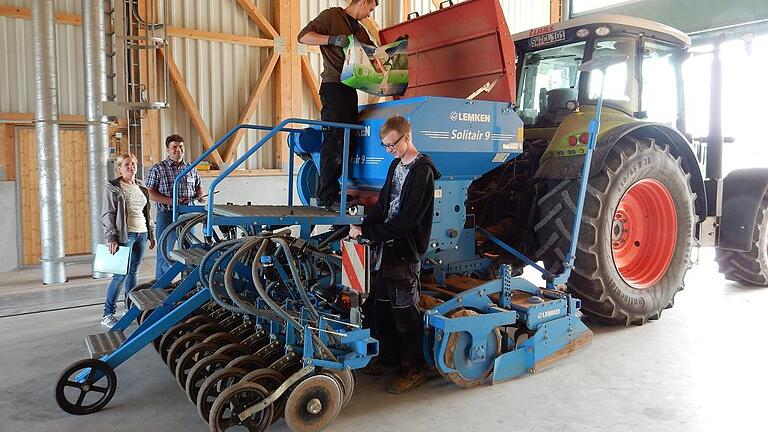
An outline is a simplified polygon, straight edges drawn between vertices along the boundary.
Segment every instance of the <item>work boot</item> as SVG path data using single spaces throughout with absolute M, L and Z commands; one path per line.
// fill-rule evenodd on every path
M 394 380 L 389 386 L 387 390 L 389 393 L 398 394 L 406 393 L 425 383 L 426 381 L 426 376 L 422 368 L 411 368 L 409 367 Z

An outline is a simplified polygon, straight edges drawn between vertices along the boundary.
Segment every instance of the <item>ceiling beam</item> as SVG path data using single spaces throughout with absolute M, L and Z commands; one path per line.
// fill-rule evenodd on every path
M 168 26 L 167 31 L 169 36 L 220 42 L 237 44 L 258 47 L 274 47 L 274 41 L 270 39 L 236 35 L 224 33 L 203 31 L 192 29 Z
M 31 9 L 27 8 L 22 8 L 11 6 L 0 5 L 0 17 L 28 19 L 32 19 Z M 56 13 L 55 18 L 56 22 L 61 24 L 82 25 L 82 20 L 81 16 L 76 14 Z

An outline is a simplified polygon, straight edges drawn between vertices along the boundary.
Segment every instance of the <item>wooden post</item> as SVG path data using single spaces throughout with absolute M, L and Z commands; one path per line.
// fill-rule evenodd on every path
M 280 36 L 276 37 L 275 52 L 279 52 L 280 41 L 283 48 L 276 70 L 274 84 L 274 106 L 275 124 L 289 117 L 301 117 L 302 111 L 303 92 L 301 70 L 301 61 L 296 38 L 300 30 L 300 3 L 288 0 L 275 0 L 273 3 L 275 28 Z M 287 164 L 290 155 L 288 155 L 285 140 L 285 134 L 279 134 L 274 141 L 277 167 L 282 168 L 283 164 Z
M 550 23 L 552 24 L 559 23 L 562 19 L 562 0 L 550 0 Z

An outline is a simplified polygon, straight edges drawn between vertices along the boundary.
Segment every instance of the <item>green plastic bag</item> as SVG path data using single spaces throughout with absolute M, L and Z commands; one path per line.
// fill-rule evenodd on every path
M 349 38 L 350 42 L 344 51 L 345 55 L 345 60 L 341 75 L 341 82 L 346 85 L 373 95 L 382 96 L 389 96 L 400 95 L 404 93 L 408 85 L 407 39 L 400 39 L 392 43 L 379 47 L 362 44 L 350 34 Z

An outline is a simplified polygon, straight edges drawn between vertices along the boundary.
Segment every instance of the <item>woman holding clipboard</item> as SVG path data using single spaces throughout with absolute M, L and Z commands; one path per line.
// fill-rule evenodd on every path
M 120 156 L 116 161 L 116 169 L 119 176 L 106 184 L 103 198 L 102 221 L 105 237 L 109 251 L 113 255 L 122 247 L 130 248 L 129 260 L 127 274 L 115 274 L 109 286 L 104 305 L 104 312 L 101 324 L 110 328 L 118 321 L 114 315 L 121 285 L 125 284 L 124 291 L 125 297 L 136 285 L 138 268 L 143 258 L 147 241 L 149 241 L 149 248 L 153 249 L 155 245 L 155 237 L 149 210 L 150 206 L 148 192 L 141 181 L 135 178 L 137 169 L 137 159 L 133 154 L 127 153 Z

